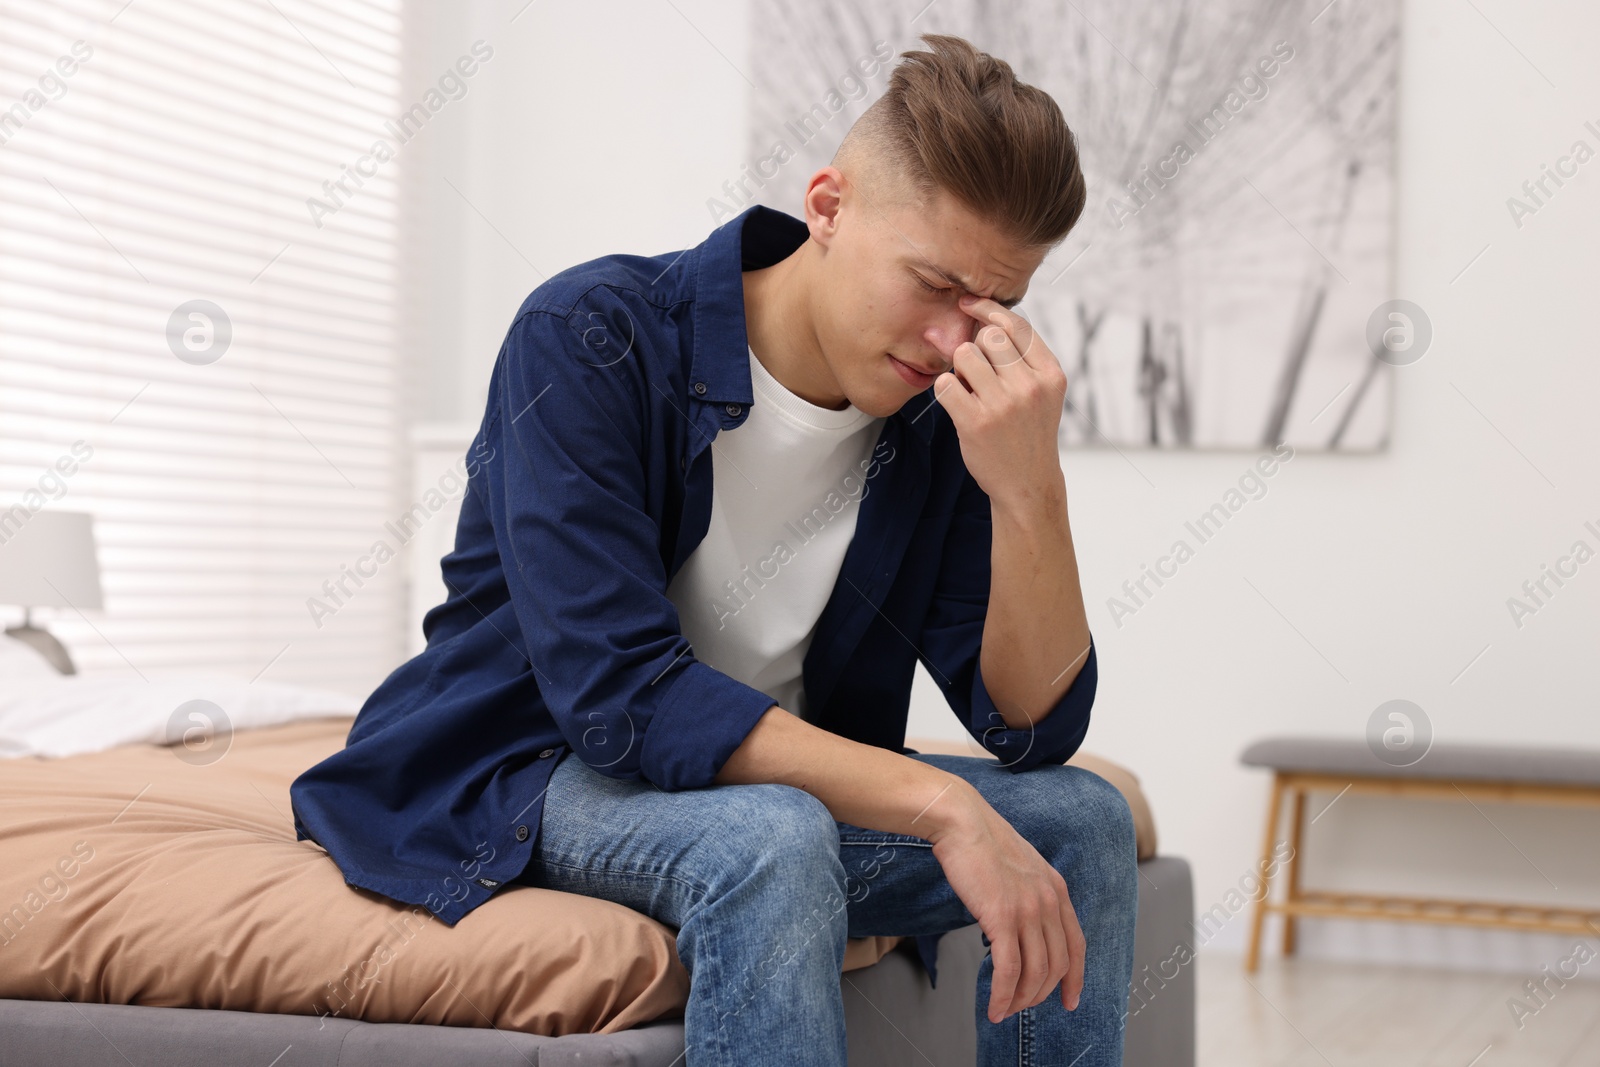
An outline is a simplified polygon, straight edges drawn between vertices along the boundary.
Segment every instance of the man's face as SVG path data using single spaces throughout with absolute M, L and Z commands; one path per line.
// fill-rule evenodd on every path
M 951 369 L 956 347 L 974 339 L 981 324 L 957 305 L 964 292 L 990 297 L 1009 306 L 1020 300 L 1044 253 L 1015 246 L 943 191 L 924 210 L 878 201 L 846 180 L 826 243 L 819 307 L 812 310 L 825 360 L 844 395 L 858 408 L 875 416 L 889 415 L 931 386 L 936 374 Z

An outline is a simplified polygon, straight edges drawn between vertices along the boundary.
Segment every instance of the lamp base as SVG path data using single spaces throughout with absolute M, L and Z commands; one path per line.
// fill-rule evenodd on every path
M 76 675 L 76 670 L 69 654 L 60 641 L 46 630 L 25 622 L 21 625 L 7 628 L 5 634 L 28 645 L 36 650 L 54 667 L 63 675 Z

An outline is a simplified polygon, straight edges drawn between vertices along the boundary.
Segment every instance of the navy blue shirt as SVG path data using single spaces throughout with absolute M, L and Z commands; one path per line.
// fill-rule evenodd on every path
M 453 550 L 440 561 L 448 597 L 422 620 L 426 649 L 394 670 L 365 701 L 342 749 L 300 775 L 290 789 L 298 839 L 313 839 L 331 854 L 348 883 L 429 910 L 450 926 L 523 872 L 536 842 L 548 777 L 565 755 L 580 758 L 602 773 L 671 791 L 711 786 L 724 763 L 775 700 L 698 660 L 681 631 L 667 584 L 707 532 L 712 506 L 712 441 L 720 431 L 740 425 L 753 405 L 741 271 L 770 267 L 809 238 L 803 221 L 757 204 L 716 229 L 698 247 L 654 256 L 611 254 L 563 270 L 533 290 L 516 314 L 493 367 L 484 417 L 467 456 L 468 479 Z M 978 658 L 990 587 L 990 501 L 965 469 L 955 429 L 929 387 L 884 421 L 866 476 L 855 532 L 803 663 L 803 682 L 815 725 L 863 743 L 903 752 L 914 667 L 920 657 L 966 731 L 1014 772 L 1069 759 L 1085 736 L 1097 680 L 1095 649 L 1054 709 L 1032 729 L 1007 728 L 984 686 Z

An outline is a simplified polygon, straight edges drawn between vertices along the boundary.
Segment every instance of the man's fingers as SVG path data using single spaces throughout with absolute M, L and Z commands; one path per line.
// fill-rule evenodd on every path
M 1043 919 L 1044 933 L 1048 947 L 1049 959 L 1046 983 L 1036 994 L 1032 1004 L 1041 1003 L 1057 985 L 1063 981 L 1071 967 L 1071 952 L 1060 909 L 1059 896 L 1056 897 L 1056 905 Z
M 996 324 L 981 327 L 977 332 L 973 342 L 988 361 L 999 372 L 1004 373 L 1003 368 L 1026 369 L 1026 362 L 1014 344 L 1011 335 L 1002 327 Z
M 946 371 L 936 376 L 934 384 L 934 399 L 948 412 L 959 427 L 961 423 L 961 419 L 957 412 L 965 413 L 966 409 L 976 402 L 957 375 L 950 371 Z
M 981 398 L 1000 389 L 999 380 L 995 366 L 979 345 L 967 341 L 956 349 L 953 356 L 952 368 L 975 396 Z
M 1047 941 L 1041 929 L 1042 920 L 1025 921 L 1021 925 L 1019 936 L 1022 948 L 1022 968 L 1015 992 L 1006 1010 L 1007 1016 L 1038 1003 L 1041 985 L 1048 976 L 1049 959 Z
M 1071 956 L 1071 965 L 1062 983 L 1062 999 L 1064 1007 L 1070 1011 L 1077 1008 L 1084 982 L 1086 943 L 1068 895 L 1063 890 L 1062 899 L 1062 917 Z
M 961 308 L 979 322 L 999 326 L 1010 336 L 1013 347 L 1025 362 L 1037 370 L 1045 369 L 1047 360 L 1054 362 L 1054 358 L 1040 341 L 1030 322 L 1016 311 L 1007 308 L 992 299 L 977 297 L 969 301 L 964 299 L 958 303 Z
M 992 961 L 991 994 L 988 1017 L 992 1023 L 999 1023 L 1009 1014 L 1008 1007 L 1012 1001 L 1021 970 L 1021 960 L 1015 930 L 1007 930 L 997 939 L 991 938 L 990 951 Z

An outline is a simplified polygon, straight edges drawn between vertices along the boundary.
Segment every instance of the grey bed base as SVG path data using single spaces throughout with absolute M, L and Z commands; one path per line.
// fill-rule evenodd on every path
M 258 1067 L 520 1067 L 682 1067 L 683 1033 L 681 1020 L 662 1021 L 616 1034 L 549 1038 L 499 1030 L 404 1024 L 378 1024 L 300 1016 L 139 1006 L 0 1000 L 0 1067 L 86 1067 L 125 1063 L 139 1067 L 214 1067 L 230 1063 Z M 977 926 L 947 934 L 939 944 L 937 989 L 930 989 L 908 939 L 875 965 L 841 975 L 852 1067 L 971 1067 L 975 1060 L 976 1020 L 973 991 L 984 948 Z M 1192 946 L 1193 893 L 1189 865 L 1180 858 L 1155 857 L 1141 864 L 1134 984 L 1140 994 L 1130 1001 L 1123 1060 L 1126 1067 L 1195 1067 L 1195 966 L 1179 948 Z

